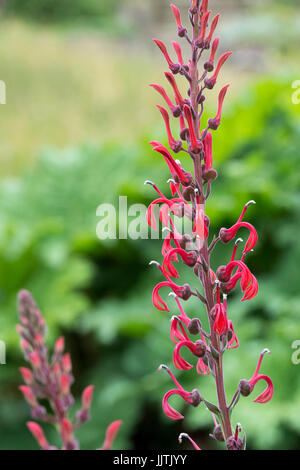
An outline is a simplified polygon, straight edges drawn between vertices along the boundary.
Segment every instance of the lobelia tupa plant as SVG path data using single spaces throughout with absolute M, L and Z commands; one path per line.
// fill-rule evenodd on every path
M 22 290 L 19 294 L 19 315 L 20 325 L 16 326 L 21 338 L 21 347 L 27 361 L 31 364 L 31 369 L 23 367 L 19 368 L 25 383 L 19 387 L 25 399 L 30 406 L 32 418 L 44 422 L 53 424 L 59 432 L 62 444 L 62 450 L 79 450 L 79 444 L 74 435 L 74 431 L 90 419 L 90 409 L 94 387 L 91 385 L 85 388 L 82 394 L 82 405 L 80 410 L 76 413 L 74 418 L 70 418 L 69 414 L 74 402 L 70 389 L 73 381 L 71 357 L 69 353 L 64 353 L 64 337 L 57 338 L 53 354 L 50 360 L 48 349 L 45 343 L 46 323 L 37 305 L 28 291 Z M 43 450 L 58 450 L 55 446 L 49 444 L 40 425 L 33 421 L 29 421 L 27 426 Z M 107 429 L 105 440 L 100 450 L 110 450 L 122 421 L 113 421 Z M 41 399 L 46 406 L 40 404 Z
M 218 97 L 218 109 L 215 117 L 202 126 L 205 92 L 215 88 L 221 68 L 232 52 L 224 53 L 215 64 L 215 58 L 219 44 L 219 37 L 213 38 L 220 15 L 215 15 L 209 27 L 211 13 L 208 9 L 208 0 L 192 0 L 188 13 L 192 29 L 192 37 L 182 24 L 180 11 L 175 5 L 171 5 L 178 29 L 178 36 L 189 43 L 192 57 L 186 62 L 183 58 L 181 46 L 176 42 L 172 43 L 177 59 L 173 62 L 164 43 L 157 39 L 153 39 L 164 56 L 170 69 L 165 75 L 175 98 L 170 99 L 164 88 L 156 84 L 150 84 L 161 96 L 169 109 L 158 105 L 165 124 L 170 148 L 175 154 L 182 153 L 190 155 L 193 165 L 193 174 L 184 170 L 180 162 L 172 157 L 170 151 L 157 141 L 151 142 L 154 151 L 163 156 L 171 172 L 170 187 L 171 197 L 165 196 L 152 181 L 144 182 L 151 185 L 159 196 L 150 205 L 147 212 L 147 221 L 152 228 L 157 229 L 154 211 L 157 207 L 165 235 L 162 248 L 163 263 L 150 262 L 158 267 L 165 279 L 153 289 L 153 305 L 161 311 L 170 311 L 160 294 L 162 287 L 169 287 L 180 312 L 171 318 L 171 339 L 175 344 L 173 356 L 174 367 L 181 370 L 189 370 L 194 367 L 181 356 L 186 347 L 197 359 L 196 372 L 201 375 L 212 375 L 216 386 L 217 405 L 211 403 L 201 396 L 197 389 L 190 392 L 184 389 L 167 366 L 163 365 L 158 368 L 166 370 L 175 385 L 163 398 L 163 409 L 166 415 L 173 420 L 183 419 L 182 415 L 169 405 L 169 398 L 177 394 L 188 404 L 197 407 L 202 401 L 212 414 L 214 429 L 211 437 L 219 441 L 224 441 L 228 450 L 240 450 L 246 447 L 245 434 L 240 437 L 241 429 L 240 423 L 233 428 L 231 414 L 241 395 L 246 397 L 251 394 L 257 382 L 264 380 L 268 386 L 254 401 L 258 403 L 267 403 L 273 396 L 273 384 L 269 377 L 260 373 L 261 362 L 268 349 L 262 351 L 255 372 L 250 380 L 241 380 L 230 403 L 226 400 L 223 371 L 223 357 L 226 350 L 237 348 L 239 344 L 232 321 L 228 318 L 227 297 L 239 283 L 243 294 L 242 301 L 250 300 L 258 294 L 258 283 L 246 264 L 246 255 L 254 249 L 257 242 L 257 234 L 255 228 L 243 219 L 252 200 L 246 204 L 237 222 L 231 228 L 221 228 L 219 235 L 208 244 L 210 221 L 206 213 L 206 203 L 210 195 L 212 183 L 217 178 L 217 171 L 213 168 L 212 133 L 220 126 L 223 102 L 229 86 L 222 88 Z M 197 297 L 205 306 L 208 318 L 208 328 L 204 328 L 199 318 L 189 318 L 182 306 L 181 301 L 186 301 L 192 296 Z M 227 244 L 235 240 L 231 258 L 214 272 L 211 267 L 211 256 L 216 245 L 221 242 Z M 191 269 L 202 286 L 202 293 L 183 282 L 175 283 L 173 279 L 179 279 L 180 275 L 175 265 L 180 260 Z M 238 258 L 238 244 L 243 244 L 243 239 L 235 239 L 240 228 L 249 230 L 249 236 Z M 180 137 L 176 140 L 173 135 L 170 124 L 170 114 L 179 121 Z M 183 97 L 174 76 L 181 76 L 188 84 L 187 97 Z M 190 231 L 178 230 L 178 224 L 184 220 L 189 222 Z M 188 434 L 179 435 L 179 441 L 187 437 L 196 449 L 201 450 Z M 208 59 L 202 62 L 201 71 L 199 63 L 205 51 L 210 51 Z M 199 335 L 195 341 L 189 337 Z

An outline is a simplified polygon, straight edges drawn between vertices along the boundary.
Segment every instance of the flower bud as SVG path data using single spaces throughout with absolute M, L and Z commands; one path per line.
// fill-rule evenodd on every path
M 198 277 L 201 274 L 202 270 L 202 265 L 200 263 L 196 263 L 193 270 L 194 270 L 194 274 Z
M 235 438 L 233 435 L 226 440 L 226 445 L 228 450 L 242 450 L 244 449 L 244 445 L 243 441 L 239 438 L 235 439 Z
M 251 386 L 247 380 L 243 379 L 239 382 L 239 389 L 242 396 L 246 397 L 250 395 L 251 391 Z
M 192 241 L 192 239 L 190 235 L 186 234 L 185 233 L 179 241 L 179 243 L 180 247 L 184 249 L 184 250 L 187 249 L 187 245 L 191 243 Z
M 180 138 L 185 141 L 186 141 L 189 134 L 189 132 L 188 128 L 185 128 L 181 130 L 180 134 Z M 173 111 L 173 115 L 176 117 L 174 114 L 174 113 Z M 181 114 L 181 111 L 180 112 Z
M 192 398 L 193 402 L 190 404 L 195 407 L 199 406 L 200 402 L 201 404 L 202 399 L 200 394 L 198 390 L 196 389 L 195 388 L 192 392 Z
M 219 266 L 216 272 L 216 275 L 219 281 L 221 282 L 225 282 L 225 283 L 229 281 L 230 277 L 230 275 L 226 274 L 227 266 L 223 265 Z
M 198 340 L 194 343 L 195 345 L 195 350 L 194 354 L 198 357 L 203 357 L 206 353 L 207 349 L 205 344 L 202 340 Z
M 185 284 L 184 283 L 183 288 L 181 295 L 181 298 L 186 301 L 187 300 L 190 298 L 192 293 L 191 294 L 191 289 L 189 285 L 190 284 Z
M 202 176 L 204 181 L 206 182 L 209 181 L 214 181 L 218 176 L 218 174 L 216 170 L 212 168 L 204 172 Z
M 224 440 L 224 436 L 221 425 L 216 425 L 213 432 L 213 437 L 218 441 L 223 442 Z
M 209 72 L 212 72 L 214 69 L 214 65 L 212 61 L 207 61 L 206 63 L 205 61 L 204 68 L 205 70 Z
M 173 108 L 172 113 L 175 118 L 178 118 L 180 115 L 181 117 L 182 111 L 180 106 L 177 106 Z
M 194 195 L 194 188 L 191 186 L 186 187 L 183 191 L 183 196 L 185 200 L 189 202 L 190 200 L 191 202 L 191 196 Z
M 188 330 L 190 334 L 195 335 L 200 334 L 202 325 L 200 319 L 196 318 L 193 318 L 189 323 L 187 327 Z

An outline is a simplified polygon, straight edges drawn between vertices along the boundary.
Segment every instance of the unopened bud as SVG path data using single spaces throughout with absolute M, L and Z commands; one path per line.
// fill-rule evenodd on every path
M 213 432 L 213 437 L 218 441 L 223 442 L 224 440 L 224 436 L 221 425 L 216 425 Z
M 198 390 L 196 389 L 195 388 L 192 392 L 192 399 L 194 401 L 190 404 L 195 407 L 199 406 L 200 402 L 201 404 L 202 398 Z
M 185 284 L 184 283 L 183 288 L 181 295 L 181 298 L 186 301 L 187 300 L 191 297 L 192 294 L 191 289 L 189 285 L 190 284 Z
M 204 69 L 209 72 L 212 72 L 214 69 L 214 63 L 210 61 L 207 61 L 204 65 Z
M 242 396 L 246 397 L 250 395 L 251 391 L 251 386 L 247 380 L 243 379 L 239 382 L 239 389 Z
M 226 273 L 227 269 L 227 266 L 223 265 L 219 266 L 216 272 L 217 279 L 221 282 L 228 282 L 230 278 L 230 275 Z
M 209 181 L 214 181 L 218 176 L 218 174 L 216 170 L 212 168 L 204 172 L 202 176 L 204 181 L 206 182 Z
M 238 438 L 236 440 L 234 436 L 230 436 L 226 441 L 226 445 L 228 450 L 243 450 L 244 448 L 244 443 L 243 443 L 242 439 Z
M 195 350 L 194 354 L 199 358 L 205 356 L 207 349 L 205 344 L 202 340 L 198 340 L 194 343 L 195 345 Z
M 200 319 L 196 318 L 193 318 L 189 323 L 187 327 L 188 330 L 190 334 L 195 335 L 199 334 L 201 331 L 202 325 Z

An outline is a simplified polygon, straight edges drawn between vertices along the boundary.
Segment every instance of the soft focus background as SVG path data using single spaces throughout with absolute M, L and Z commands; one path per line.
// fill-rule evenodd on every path
M 181 431 L 189 432 L 205 449 L 216 446 L 207 436 L 212 428 L 212 420 L 205 408 L 184 409 L 184 422 L 170 422 L 161 411 L 161 398 L 171 385 L 168 375 L 155 371 L 160 363 L 171 364 L 172 344 L 169 338 L 169 316 L 152 308 L 151 299 L 152 285 L 161 278 L 147 263 L 152 259 L 160 259 L 160 241 L 123 240 L 100 242 L 96 237 L 96 208 L 102 202 L 117 203 L 119 195 L 127 195 L 130 203 L 149 203 L 154 193 L 142 184 L 146 178 L 153 180 L 163 188 L 168 175 L 162 161 L 150 151 L 147 141 L 166 137 L 154 103 L 161 102 L 147 83 L 164 81 L 165 64 L 160 53 L 151 42 L 151 38 L 175 39 L 175 30 L 166 0 L 2 0 L 0 28 L 0 77 L 7 85 L 7 104 L 0 107 L 0 338 L 7 343 L 7 364 L 0 366 L 0 449 L 38 448 L 25 426 L 30 411 L 17 389 L 21 381 L 17 367 L 24 365 L 15 328 L 17 320 L 16 295 L 20 287 L 30 289 L 39 303 L 49 324 L 49 344 L 60 334 L 66 335 L 67 348 L 71 351 L 77 380 L 73 390 L 77 398 L 84 386 L 92 382 L 96 387 L 91 420 L 80 433 L 83 448 L 94 448 L 102 443 L 106 425 L 116 418 L 124 421 L 114 448 L 170 450 L 178 448 L 177 437 Z M 266 405 L 254 404 L 251 397 L 242 399 L 233 416 L 234 422 L 241 421 L 247 433 L 248 448 L 273 449 L 300 449 L 300 366 L 292 363 L 292 342 L 300 339 L 300 171 L 300 105 L 292 104 L 292 83 L 299 79 L 300 10 L 298 0 L 211 0 L 211 9 L 223 12 L 219 33 L 222 39 L 222 51 L 230 49 L 235 53 L 224 69 L 219 85 L 232 83 L 226 101 L 223 123 L 214 140 L 215 165 L 219 173 L 209 205 L 213 233 L 235 222 L 246 200 L 255 199 L 258 205 L 250 207 L 247 216 L 259 231 L 259 245 L 247 262 L 260 281 L 260 292 L 255 300 L 241 304 L 239 294 L 230 298 L 230 310 L 241 344 L 240 348 L 225 355 L 227 393 L 232 395 L 239 380 L 251 377 L 261 350 L 267 346 L 273 353 L 264 359 L 263 370 L 274 380 L 275 392 L 273 400 Z M 189 390 L 197 386 L 210 401 L 214 401 L 212 378 L 198 377 L 192 370 L 180 378 Z M 217 262 L 221 265 L 232 250 L 229 246 L 216 251 Z M 206 118 L 216 112 L 216 93 L 212 93 L 208 103 Z M 185 307 L 190 315 L 199 314 L 199 305 L 192 302 Z M 175 400 L 174 405 L 180 409 L 184 403 Z M 188 1 L 178 0 L 178 6 L 186 5 Z M 262 390 L 262 384 L 257 386 L 255 392 Z

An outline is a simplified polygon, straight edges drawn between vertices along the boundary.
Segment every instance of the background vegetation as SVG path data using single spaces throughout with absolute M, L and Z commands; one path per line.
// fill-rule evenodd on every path
M 72 353 L 77 380 L 74 392 L 76 397 L 85 384 L 94 383 L 96 387 L 92 421 L 81 430 L 83 448 L 95 448 L 102 440 L 105 426 L 114 419 L 124 420 L 115 448 L 176 449 L 178 432 L 188 431 L 206 448 L 215 445 L 205 438 L 212 424 L 208 413 L 202 408 L 185 411 L 184 423 L 172 423 L 161 412 L 161 398 L 170 385 L 167 377 L 155 371 L 160 363 L 170 363 L 172 347 L 169 337 L 169 317 L 153 309 L 151 302 L 152 287 L 158 278 L 156 271 L 148 267 L 148 260 L 159 258 L 160 242 L 136 240 L 99 241 L 96 236 L 96 207 L 103 202 L 118 202 L 119 195 L 127 195 L 130 203 L 149 203 L 152 197 L 151 188 L 142 186 L 146 177 L 163 186 L 168 176 L 162 163 L 149 149 L 147 141 L 165 137 L 155 106 L 157 98 L 146 83 L 162 80 L 162 59 L 151 46 L 151 36 L 170 37 L 171 26 L 166 18 L 167 2 L 145 2 L 125 1 L 117 9 L 116 2 L 12 0 L 3 4 L 0 49 L 1 77 L 7 84 L 7 105 L 0 107 L 0 338 L 7 343 L 7 364 L 1 367 L 0 445 L 2 449 L 36 448 L 25 426 L 30 411 L 17 390 L 21 379 L 17 370 L 23 363 L 16 332 L 16 292 L 23 287 L 30 289 L 42 308 L 49 325 L 49 343 L 58 334 L 66 335 L 68 349 Z M 249 210 L 249 217 L 259 231 L 260 243 L 248 262 L 260 281 L 260 293 L 254 301 L 242 305 L 237 296 L 230 299 L 230 308 L 241 344 L 239 350 L 229 353 L 225 361 L 228 393 L 232 393 L 240 378 L 251 377 L 260 349 L 267 347 L 273 351 L 264 364 L 264 370 L 274 379 L 275 397 L 269 404 L 263 406 L 243 398 L 233 417 L 246 428 L 249 448 L 299 449 L 300 368 L 291 362 L 292 342 L 300 337 L 299 244 L 300 196 L 299 156 L 300 138 L 299 105 L 292 104 L 292 82 L 300 78 L 296 70 L 299 16 L 293 2 L 272 1 L 261 3 L 227 1 L 221 31 L 224 47 L 236 52 L 222 79 L 231 82 L 231 93 L 227 101 L 223 123 L 214 140 L 215 163 L 219 174 L 209 208 L 215 232 L 233 223 L 247 199 L 255 199 L 258 203 Z M 197 386 L 213 402 L 211 379 L 197 377 L 191 372 L 181 377 L 189 388 Z M 228 247 L 221 247 L 216 253 L 216 263 L 226 256 Z M 197 304 L 189 303 L 188 313 L 198 315 Z M 206 118 L 215 111 L 215 102 L 212 96 Z M 220 6 L 211 0 L 213 9 Z

